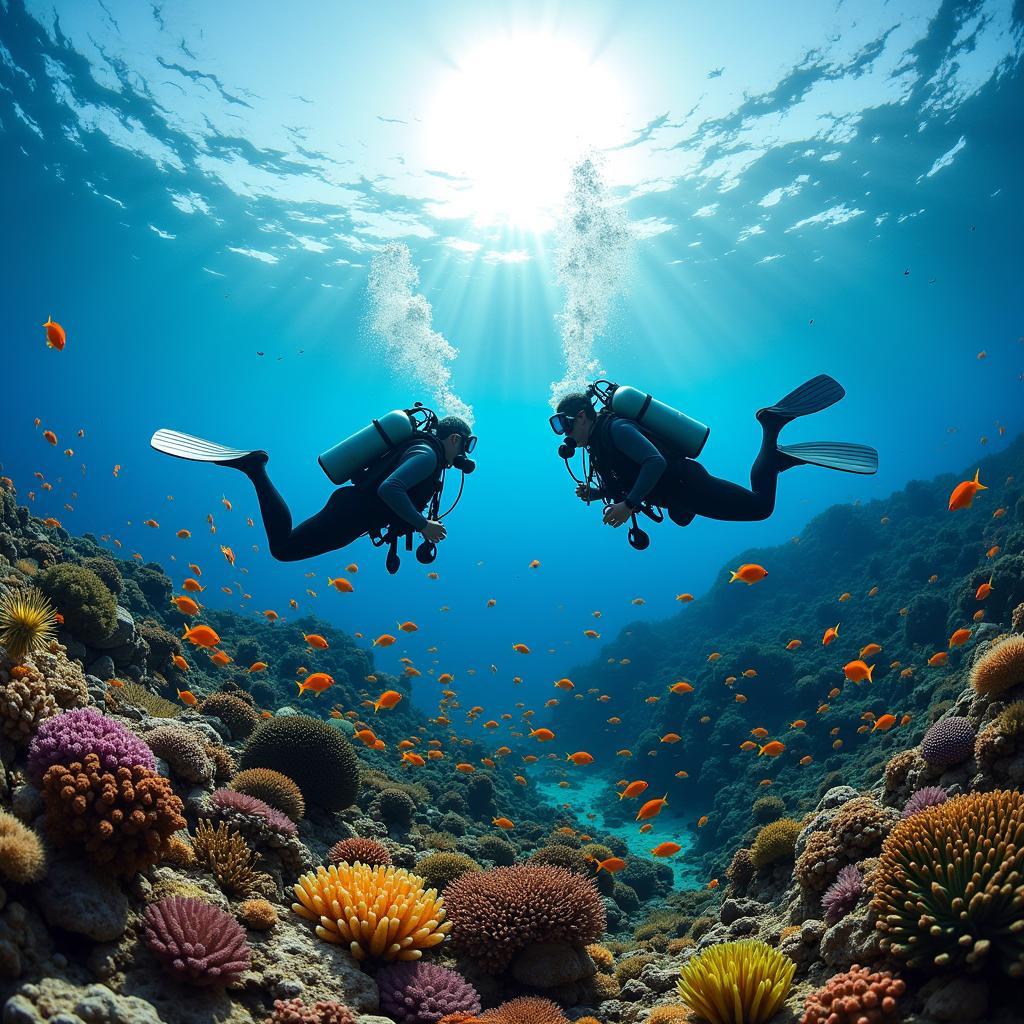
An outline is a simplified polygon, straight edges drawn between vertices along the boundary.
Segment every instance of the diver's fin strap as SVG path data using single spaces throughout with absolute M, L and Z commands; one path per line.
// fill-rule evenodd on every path
M 251 450 L 234 449 L 191 435 L 161 427 L 151 436 L 151 447 L 165 454 L 186 460 L 206 462 L 220 462 L 235 459 L 251 454 Z
M 845 389 L 833 378 L 826 374 L 821 374 L 805 382 L 770 407 L 769 411 L 793 418 L 822 411 L 845 397 Z
M 853 443 L 818 441 L 779 446 L 779 451 L 803 464 L 807 464 L 845 472 L 861 474 L 872 474 L 878 471 L 878 455 L 877 450 L 869 446 Z

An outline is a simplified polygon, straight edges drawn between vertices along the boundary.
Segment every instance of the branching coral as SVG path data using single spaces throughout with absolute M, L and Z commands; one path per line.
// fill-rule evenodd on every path
M 291 778 L 275 770 L 263 768 L 251 768 L 238 773 L 228 785 L 231 790 L 253 796 L 286 815 L 293 821 L 300 821 L 305 815 L 305 804 L 301 790 Z
M 936 721 L 925 734 L 920 745 L 921 754 L 925 762 L 931 767 L 946 767 L 959 764 L 971 757 L 974 749 L 975 731 L 969 719 L 957 716 L 949 716 Z
M 606 924 L 604 904 L 592 880 L 561 869 L 545 865 L 517 865 L 483 872 L 470 872 L 449 885 L 445 892 L 446 906 L 453 925 L 452 938 L 455 950 L 476 959 L 485 970 L 495 974 L 505 969 L 515 954 L 527 946 L 539 942 L 562 942 L 580 946 L 601 938 Z
M 1013 978 L 1024 978 L 1024 794 L 1014 791 L 963 794 L 899 822 L 886 839 L 874 879 L 875 894 L 871 906 L 878 918 L 876 926 L 883 933 L 882 946 L 912 966 L 976 970 L 988 965 L 997 966 Z
M 85 707 L 90 701 L 88 689 L 81 666 L 77 661 L 68 661 L 66 648 L 54 640 L 50 640 L 46 645 L 35 651 L 25 659 L 24 664 L 36 668 L 45 680 L 47 688 L 59 707 L 64 710 Z
M 13 815 L 0 809 L 0 878 L 21 884 L 37 881 L 44 876 L 46 866 L 46 856 L 44 847 L 38 835 Z
M 792 858 L 797 838 L 802 829 L 801 824 L 793 819 L 780 819 L 765 826 L 758 832 L 750 851 L 751 861 L 755 868 L 763 868 L 780 860 Z
M 213 694 L 199 705 L 200 714 L 219 718 L 228 729 L 234 739 L 248 738 L 261 722 L 259 716 L 253 707 L 243 699 L 228 693 L 219 692 Z
M 976 691 L 981 694 L 996 696 L 1017 685 L 1024 682 L 1024 635 L 1013 634 L 994 645 L 978 658 L 971 671 L 970 681 Z
M 388 965 L 378 972 L 375 979 L 380 993 L 380 1010 L 399 1024 L 434 1024 L 446 1015 L 458 1012 L 474 1014 L 480 1011 L 479 995 L 472 985 L 456 972 L 432 963 L 418 961 Z
M 56 612 L 47 598 L 34 586 L 25 590 L 9 590 L 0 595 L 0 647 L 4 648 L 12 661 L 18 663 L 27 655 L 42 647 L 52 639 L 56 625 Z
M 158 862 L 163 856 L 173 833 L 185 827 L 181 801 L 175 796 L 168 780 L 141 766 L 121 767 L 112 772 L 103 771 L 98 755 L 89 752 L 82 760 L 65 765 L 55 764 L 46 771 L 42 783 L 47 828 L 52 839 L 59 844 L 81 847 L 92 860 L 126 876 Z
M 873 854 L 878 848 L 896 812 L 880 807 L 871 797 L 860 797 L 849 801 L 840 808 L 833 819 L 828 831 L 816 831 L 811 834 L 797 860 L 794 873 L 803 889 L 808 892 L 822 892 L 833 882 L 840 868 L 851 862 L 855 862 Z
M 778 1012 L 789 991 L 796 965 L 792 960 L 758 940 L 748 939 L 711 946 L 686 962 L 676 986 L 681 1001 L 695 1013 L 710 1024 L 735 1024 L 736 1020 L 748 1024 L 762 1024 Z
M 342 734 L 319 719 L 296 715 L 266 720 L 250 737 L 241 760 L 241 769 L 266 768 L 282 773 L 294 781 L 307 801 L 330 810 L 343 810 L 354 802 L 359 786 L 358 761 L 352 747 Z
M 192 842 L 198 864 L 213 875 L 222 889 L 236 896 L 245 896 L 267 890 L 268 876 L 255 870 L 255 855 L 240 833 L 221 821 L 215 829 L 207 819 L 200 819 L 197 823 Z
M 873 972 L 854 964 L 849 971 L 833 976 L 824 987 L 807 996 L 802 1024 L 895 1024 L 900 1018 L 897 1002 L 905 990 L 905 983 L 888 972 Z
M 162 726 L 145 735 L 145 740 L 153 753 L 168 763 L 173 774 L 188 782 L 205 785 L 213 779 L 214 767 L 205 750 L 205 744 L 196 733 L 178 726 Z
M 469 1017 L 465 1024 L 570 1024 L 556 1003 L 546 999 L 534 997 L 518 997 L 502 1004 L 497 1008 L 486 1011 L 478 1017 Z
M 251 957 L 244 929 L 231 915 L 201 900 L 177 897 L 162 900 L 147 907 L 143 919 L 144 940 L 163 967 L 178 979 L 197 986 L 225 986 L 235 981 L 250 967 Z
M 59 709 L 41 673 L 32 666 L 23 665 L 4 670 L 0 664 L 0 733 L 19 746 L 25 744 L 36 730 L 40 722 L 57 714 Z
M 387 848 L 377 841 L 367 838 L 355 837 L 347 839 L 340 840 L 332 846 L 328 854 L 329 863 L 337 864 L 342 862 L 353 863 L 357 861 L 372 867 L 383 866 L 390 866 L 393 861 Z
M 119 768 L 140 766 L 155 772 L 154 755 L 149 746 L 121 723 L 91 707 L 68 711 L 43 721 L 30 744 L 27 757 L 27 775 L 33 783 L 39 787 L 47 770 L 54 764 L 68 764 L 74 761 L 81 761 L 86 754 L 96 754 L 102 771 L 113 772 Z
M 445 918 L 444 900 L 432 889 L 424 889 L 422 879 L 402 869 L 340 863 L 301 876 L 293 888 L 298 901 L 292 905 L 293 911 L 305 919 L 317 922 L 316 933 L 324 941 L 347 945 L 354 959 L 415 960 L 422 956 L 422 951 L 442 943 L 452 926 Z

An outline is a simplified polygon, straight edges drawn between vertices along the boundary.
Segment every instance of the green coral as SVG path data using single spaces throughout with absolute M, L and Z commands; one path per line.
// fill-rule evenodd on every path
M 425 880 L 425 888 L 434 888 L 440 893 L 452 882 L 470 872 L 480 871 L 481 867 L 477 862 L 467 855 L 456 852 L 435 852 L 425 856 L 418 861 L 414 872 Z
M 785 811 L 785 804 L 779 797 L 771 795 L 758 798 L 754 801 L 752 807 L 752 815 L 755 821 L 763 824 L 779 819 Z
M 780 819 L 767 825 L 759 831 L 751 848 L 751 861 L 756 868 L 760 869 L 781 860 L 793 858 L 796 841 L 803 826 L 793 819 Z
M 37 585 L 63 617 L 66 629 L 76 638 L 87 644 L 92 644 L 103 640 L 113 632 L 117 623 L 115 597 L 95 572 L 85 567 L 62 562 L 43 570 L 36 578 Z

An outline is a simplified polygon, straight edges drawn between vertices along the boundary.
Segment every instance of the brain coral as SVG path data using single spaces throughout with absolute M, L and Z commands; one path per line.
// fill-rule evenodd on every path
M 445 889 L 446 906 L 452 923 L 453 949 L 474 958 L 489 972 L 496 973 L 506 969 L 515 954 L 527 946 L 539 942 L 563 942 L 579 946 L 595 941 L 603 934 L 606 924 L 604 904 L 592 880 L 549 865 L 517 865 L 463 875 Z
M 114 771 L 119 768 L 140 766 L 155 772 L 155 761 L 151 748 L 122 724 L 91 707 L 68 711 L 48 719 L 41 724 L 30 744 L 27 759 L 27 774 L 34 784 L 39 786 L 46 771 L 54 764 L 80 761 L 87 753 L 95 754 L 103 771 Z
M 390 964 L 379 971 L 375 979 L 380 991 L 380 1010 L 399 1024 L 435 1024 L 443 1016 L 458 1012 L 475 1014 L 480 1012 L 480 1000 L 477 991 L 458 973 L 435 964 L 420 961 Z
M 932 767 L 945 767 L 959 764 L 971 757 L 974 749 L 975 731 L 970 721 L 966 717 L 950 716 L 939 720 L 930 727 L 921 741 L 920 750 L 925 762 Z
M 228 693 L 219 692 L 213 694 L 199 705 L 200 714 L 219 718 L 228 729 L 234 739 L 242 739 L 248 737 L 260 723 L 260 718 L 255 709 L 243 699 Z
M 391 855 L 385 846 L 375 840 L 367 838 L 356 837 L 340 840 L 332 846 L 328 854 L 328 862 L 333 863 L 339 863 L 343 862 L 354 863 L 358 861 L 371 867 L 382 866 L 390 866 L 392 862 Z
M 970 680 L 975 690 L 979 693 L 992 696 L 997 696 L 1024 681 L 1024 635 L 1012 634 L 988 649 L 975 663 L 972 669 Z
M 149 905 L 144 913 L 143 928 L 145 942 L 166 970 L 180 980 L 198 986 L 225 986 L 235 981 L 249 968 L 251 959 L 244 929 L 231 915 L 201 900 L 178 897 L 172 897 Z
M 278 771 L 262 768 L 252 768 L 240 772 L 230 781 L 229 786 L 231 790 L 254 797 L 286 815 L 294 822 L 300 821 L 305 813 L 305 804 L 302 792 L 292 779 Z
M 242 755 L 241 765 L 243 769 L 268 768 L 285 774 L 297 784 L 306 800 L 330 810 L 341 810 L 350 806 L 357 795 L 359 782 L 357 758 L 349 742 L 343 735 L 320 720 L 298 715 L 266 720 L 251 736 Z
M 52 839 L 59 844 L 78 846 L 96 863 L 110 866 L 112 871 L 127 876 L 158 862 L 162 857 L 173 833 L 185 827 L 182 803 L 174 793 L 168 780 L 141 766 L 121 767 L 112 772 L 103 770 L 98 755 L 89 752 L 81 761 L 52 765 L 43 776 L 42 786 L 47 828 Z
M 444 900 L 433 889 L 424 890 L 422 879 L 403 869 L 342 863 L 302 875 L 293 888 L 298 901 L 291 909 L 305 919 L 317 922 L 316 933 L 322 940 L 347 946 L 354 959 L 415 960 L 422 956 L 422 952 L 443 942 L 452 925 L 445 918 Z
M 213 780 L 214 767 L 205 750 L 205 744 L 195 732 L 179 726 L 164 726 L 153 730 L 144 737 L 152 752 L 168 763 L 173 774 L 186 781 L 198 784 L 206 784 Z
M 22 884 L 37 881 L 44 875 L 46 866 L 45 850 L 39 836 L 30 828 L 13 815 L 0 809 L 0 878 Z
M 755 868 L 760 869 L 780 860 L 792 858 L 797 838 L 802 829 L 801 823 L 794 820 L 783 818 L 764 826 L 758 833 L 750 850 L 751 861 Z
M 892 976 L 890 972 L 871 972 L 866 968 L 854 964 L 849 971 L 832 976 L 824 987 L 815 991 L 806 997 L 803 1024 L 883 1024 L 888 1021 L 894 1024 L 900 1019 L 897 1002 L 905 990 L 905 982 Z
M 307 1006 L 298 998 L 284 1000 L 276 1000 L 272 1014 L 264 1020 L 263 1024 L 356 1024 L 356 1020 L 351 1010 L 343 1004 L 335 1001 L 319 1001 Z
M 885 841 L 874 878 L 873 908 L 884 947 L 913 967 L 932 967 L 977 970 L 984 966 L 998 967 L 1013 978 L 1024 978 L 1024 795 L 1014 790 L 960 795 L 899 822 Z
M 19 746 L 28 742 L 40 722 L 57 714 L 59 709 L 48 689 L 41 673 L 33 667 L 24 665 L 5 670 L 0 663 L 0 733 Z
M 790 959 L 760 940 L 748 939 L 711 946 L 685 963 L 676 986 L 681 1002 L 709 1024 L 733 1024 L 736 1020 L 748 1024 L 762 1024 L 777 1013 L 788 993 L 796 966 Z

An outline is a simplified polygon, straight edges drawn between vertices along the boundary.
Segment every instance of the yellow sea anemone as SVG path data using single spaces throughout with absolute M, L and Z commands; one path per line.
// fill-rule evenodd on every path
M 57 620 L 55 610 L 45 596 L 35 587 L 22 591 L 9 591 L 0 598 L 0 646 L 4 647 L 12 661 L 17 662 L 52 639 Z
M 445 922 L 444 900 L 435 889 L 424 889 L 424 879 L 403 869 L 343 862 L 302 875 L 293 888 L 299 902 L 292 905 L 292 910 L 305 919 L 317 922 L 316 933 L 324 941 L 348 945 L 352 956 L 359 961 L 371 958 L 386 960 L 418 960 L 424 950 L 442 943 L 451 928 L 451 922 Z
M 715 945 L 689 960 L 682 969 L 677 988 L 681 1001 L 698 1016 L 712 1024 L 762 1024 L 777 1013 L 789 991 L 796 966 L 794 962 L 762 941 L 748 939 Z

